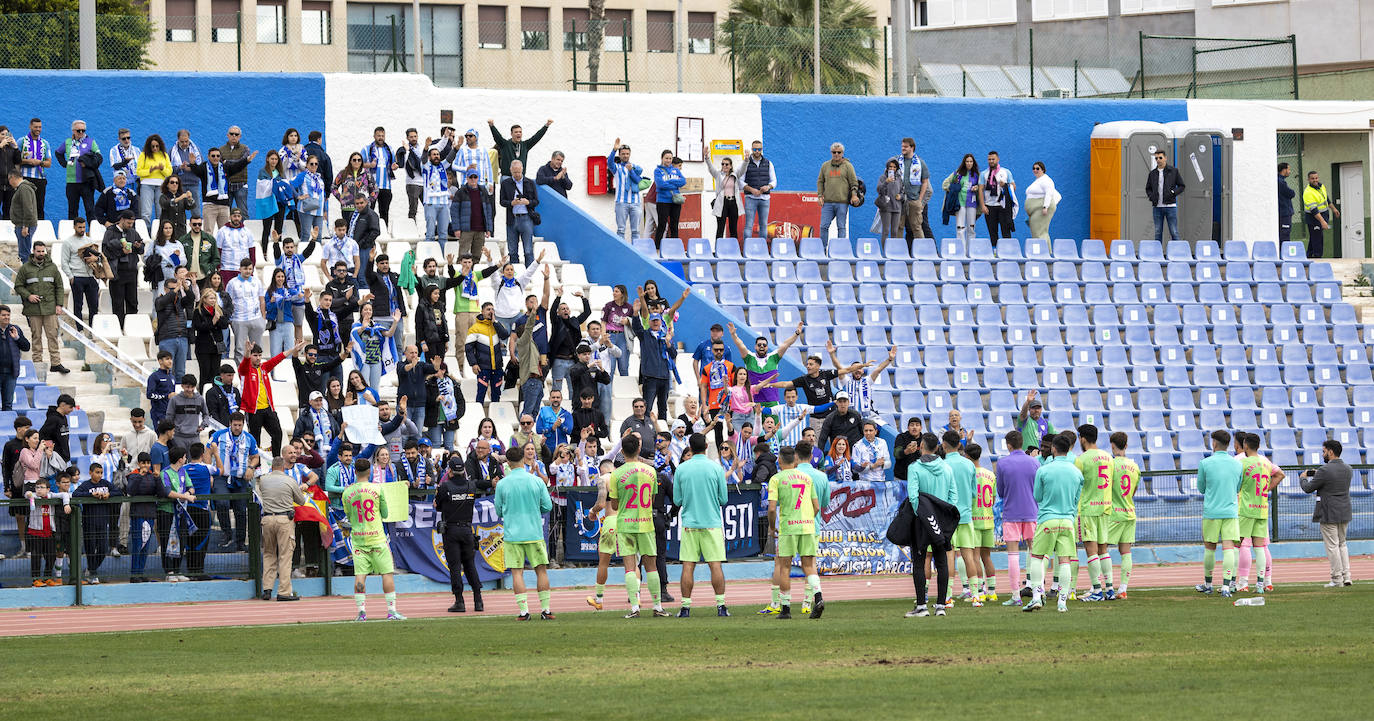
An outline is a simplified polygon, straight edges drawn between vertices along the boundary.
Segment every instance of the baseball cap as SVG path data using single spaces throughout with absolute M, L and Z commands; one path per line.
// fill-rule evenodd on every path
M 324 398 L 323 394 L 319 391 L 313 391 L 308 395 L 308 400 L 312 401 L 318 399 L 322 399 Z
M 1036 399 L 1031 401 L 1028 407 L 1031 408 L 1043 407 L 1043 406 L 1040 400 Z
M 470 170 L 466 172 L 466 177 L 479 177 L 479 173 L 475 170 Z
M 839 399 L 849 400 L 851 395 L 846 391 L 840 391 L 834 395 L 834 400 L 841 400 Z

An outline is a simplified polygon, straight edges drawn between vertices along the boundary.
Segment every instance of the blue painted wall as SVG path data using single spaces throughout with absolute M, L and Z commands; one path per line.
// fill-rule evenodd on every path
M 159 133 L 168 145 L 174 143 L 178 128 L 187 128 L 202 151 L 224 143 L 229 125 L 240 125 L 245 145 L 257 151 L 278 148 L 286 127 L 298 127 L 303 140 L 310 129 L 325 131 L 325 83 L 322 74 L 183 73 L 116 71 L 91 72 L 6 70 L 1 72 L 0 121 L 17 137 L 27 133 L 29 119 L 36 116 L 44 121 L 43 137 L 55 148 L 69 135 L 73 119 L 85 120 L 89 132 L 103 151 L 117 143 L 117 128 L 130 127 L 133 143 L 140 146 L 149 134 Z M 54 161 L 49 173 L 46 212 L 48 220 L 66 219 L 65 170 Z M 250 168 L 250 179 L 254 177 L 264 158 L 261 154 Z M 108 155 L 101 172 L 109 183 Z
M 957 167 L 964 153 L 973 153 L 981 167 L 985 167 L 987 151 L 998 150 L 1002 164 L 1012 170 L 1023 201 L 1025 188 L 1033 179 L 1031 163 L 1042 161 L 1064 197 L 1050 227 L 1053 237 L 1086 238 L 1089 230 L 1089 136 L 1095 123 L 1122 120 L 1174 121 L 1187 119 L 1187 104 L 1180 100 L 1055 100 L 932 98 L 877 98 L 846 96 L 762 96 L 762 123 L 766 152 L 777 166 L 781 190 L 814 191 L 818 169 L 829 157 L 829 144 L 839 140 L 869 191 L 864 207 L 851 211 L 850 237 L 866 237 L 875 212 L 872 202 L 886 159 L 900 153 L 901 138 L 908 135 L 917 141 L 917 153 L 930 165 L 934 190 L 932 228 L 937 238 L 954 237 L 954 225 L 941 226 L 939 212 L 944 196 L 938 184 Z M 1024 213 L 1017 220 L 1017 238 L 1027 235 Z M 980 220 L 980 236 L 987 235 Z

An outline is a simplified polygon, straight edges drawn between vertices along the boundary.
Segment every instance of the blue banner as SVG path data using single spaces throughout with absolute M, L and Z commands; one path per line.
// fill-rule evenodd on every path
M 410 504 L 410 518 L 406 521 L 387 525 L 390 544 L 397 569 L 421 574 L 434 581 L 448 583 L 450 579 L 443 548 L 443 538 L 435 526 L 438 516 L 431 501 L 413 500 Z M 506 575 L 502 537 L 503 527 L 491 497 L 485 497 L 475 501 L 473 513 L 473 526 L 477 539 L 476 564 L 480 580 L 484 582 L 496 580 Z
M 758 529 L 760 494 L 759 490 L 731 490 L 722 511 L 727 558 L 743 558 L 757 556 L 760 552 Z M 601 521 L 588 515 L 588 511 L 596 504 L 597 491 L 594 487 L 566 491 L 568 502 L 566 511 L 565 558 L 571 561 L 594 561 L 598 559 L 598 541 Z M 664 551 L 668 559 L 677 560 L 679 537 L 677 521 L 675 517 L 667 531 L 667 547 Z
M 886 530 L 901 504 L 907 499 L 905 482 L 857 482 L 832 486 L 830 504 L 822 510 L 818 522 L 818 571 L 823 574 L 910 574 L 912 563 L 908 549 L 894 545 L 886 540 Z

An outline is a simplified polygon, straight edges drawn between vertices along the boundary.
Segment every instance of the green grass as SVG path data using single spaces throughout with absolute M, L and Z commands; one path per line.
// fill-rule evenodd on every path
M 718 619 L 709 605 L 698 608 L 701 618 L 624 620 L 615 612 L 564 614 L 555 622 L 468 618 L 53 636 L 0 640 L 0 698 L 17 699 L 53 718 L 147 719 L 167 717 L 213 719 L 653 719 L 912 719 L 922 717 L 990 719 L 1233 718 L 1359 718 L 1370 711 L 1369 671 L 1374 667 L 1374 585 L 1332 592 L 1309 586 L 1273 592 L 1264 608 L 1234 608 L 1226 600 L 1183 591 L 1133 591 L 1130 601 L 1089 605 L 1075 602 L 1064 616 L 1049 608 L 1030 615 L 999 607 L 973 609 L 962 603 L 948 618 L 904 619 L 907 601 L 830 602 L 824 620 L 761 618 L 752 607 L 736 606 L 734 618 Z M 509 603 L 509 596 L 493 595 L 488 605 Z M 21 710 L 12 704 L 0 717 Z

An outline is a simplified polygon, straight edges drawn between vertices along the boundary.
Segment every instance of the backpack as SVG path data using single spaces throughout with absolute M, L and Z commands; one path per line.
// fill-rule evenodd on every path
M 864 204 L 866 193 L 866 185 L 862 179 L 857 179 L 856 186 L 856 191 L 857 199 L 850 200 L 853 207 L 860 207 Z

